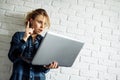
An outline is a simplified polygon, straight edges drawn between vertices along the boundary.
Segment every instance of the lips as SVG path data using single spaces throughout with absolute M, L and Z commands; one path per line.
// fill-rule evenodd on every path
M 42 32 L 44 30 L 40 29 L 39 28 L 38 32 Z

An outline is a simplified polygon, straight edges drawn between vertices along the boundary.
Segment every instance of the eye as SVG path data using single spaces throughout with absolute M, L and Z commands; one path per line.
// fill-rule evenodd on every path
M 42 24 L 42 21 L 38 21 L 38 23 Z
M 47 24 L 48 23 L 44 23 L 45 27 Z

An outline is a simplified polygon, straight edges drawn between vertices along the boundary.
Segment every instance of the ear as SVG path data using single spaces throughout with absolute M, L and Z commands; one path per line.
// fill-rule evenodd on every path
M 29 21 L 29 25 L 31 29 L 33 21 L 32 17 Z
M 33 20 L 32 18 L 28 21 L 30 21 L 31 24 Z

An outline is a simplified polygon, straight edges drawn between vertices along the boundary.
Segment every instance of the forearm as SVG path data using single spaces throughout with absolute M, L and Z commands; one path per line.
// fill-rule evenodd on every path
M 20 57 L 23 53 L 26 47 L 26 46 L 25 42 L 21 40 L 19 44 L 14 44 L 16 43 L 11 42 L 11 46 L 8 54 L 9 59 L 13 62 L 18 58 L 19 58 L 19 55 Z

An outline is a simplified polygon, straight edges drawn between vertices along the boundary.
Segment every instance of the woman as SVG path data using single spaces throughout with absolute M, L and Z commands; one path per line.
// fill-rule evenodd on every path
M 34 10 L 28 14 L 26 18 L 26 23 L 25 21 L 26 25 L 25 32 L 16 32 L 13 36 L 11 41 L 11 45 L 8 55 L 9 59 L 13 62 L 13 70 L 12 75 L 10 79 L 11 80 L 45 80 L 45 73 L 46 73 L 52 68 L 58 68 L 58 63 L 54 61 L 47 65 L 32 65 L 31 62 L 41 42 L 41 41 L 43 38 L 41 35 L 41 33 L 46 29 L 44 28 L 49 28 L 50 26 L 50 22 L 49 17 L 47 13 L 44 9 L 38 9 Z

